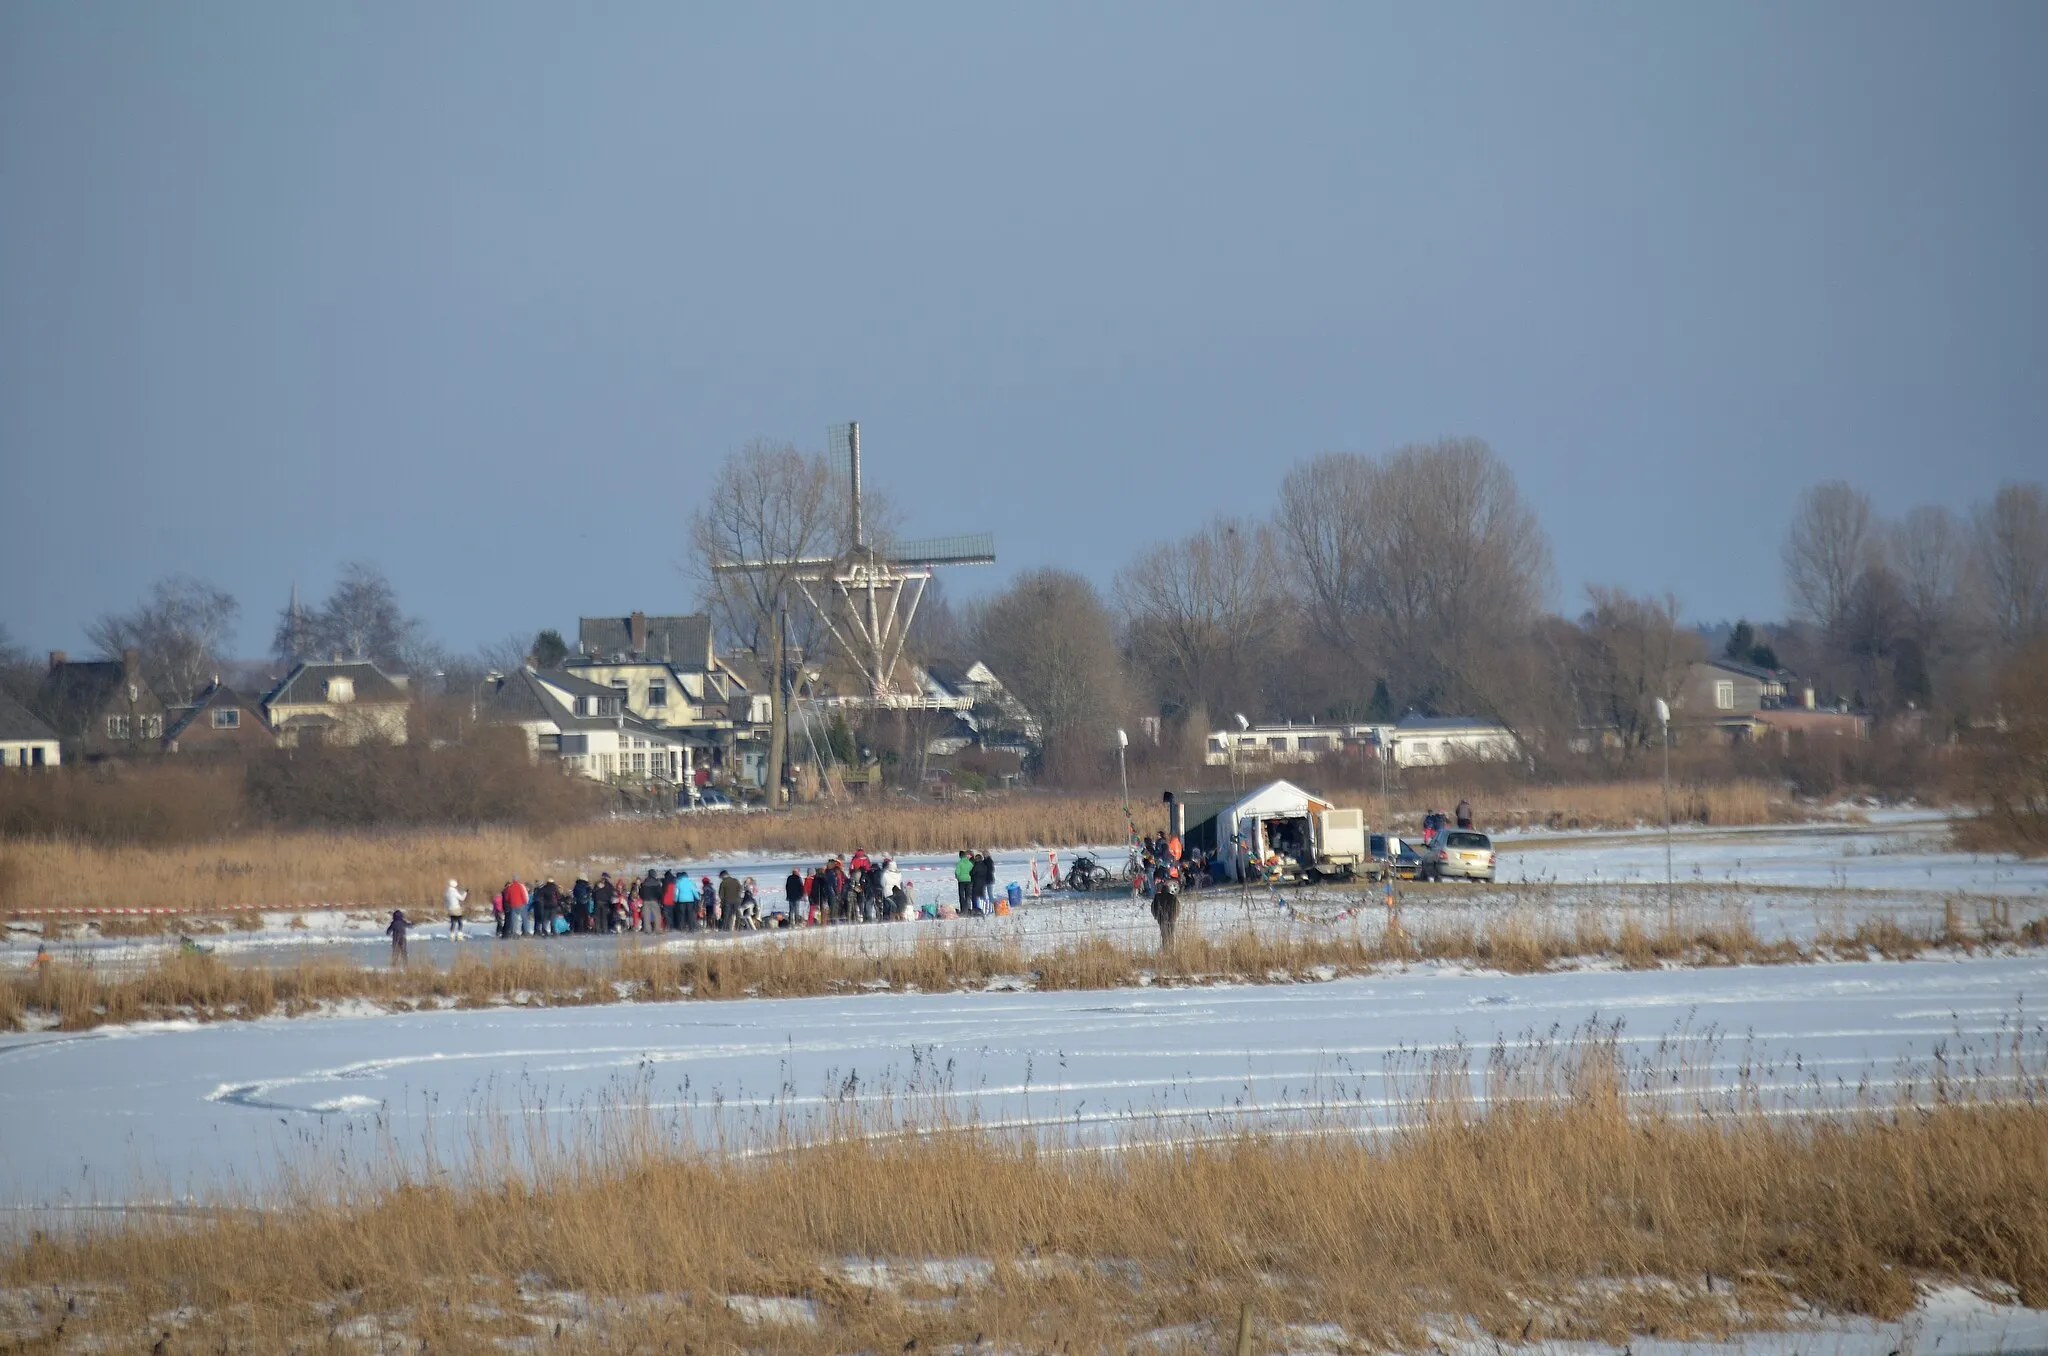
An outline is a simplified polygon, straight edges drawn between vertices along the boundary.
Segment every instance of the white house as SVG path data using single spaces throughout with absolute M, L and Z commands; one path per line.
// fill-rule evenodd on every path
M 0 690 L 0 768 L 28 768 L 59 765 L 61 761 L 60 738 L 56 731 L 5 690 Z
M 1374 727 L 1380 746 L 1389 750 L 1394 767 L 1426 767 L 1473 761 L 1494 762 L 1514 761 L 1521 757 L 1520 745 L 1511 732 L 1499 724 L 1470 717 L 1433 717 L 1409 715 L 1392 726 Z
M 524 668 L 488 679 L 477 699 L 478 719 L 522 728 L 533 756 L 556 755 L 567 769 L 597 781 L 667 782 L 681 785 L 693 779 L 701 744 L 626 711 L 620 692 L 560 670 L 538 671 Z

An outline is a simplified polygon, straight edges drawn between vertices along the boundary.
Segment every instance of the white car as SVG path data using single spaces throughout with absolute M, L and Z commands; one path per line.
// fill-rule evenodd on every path
M 704 788 L 693 795 L 685 791 L 680 808 L 688 812 L 705 812 L 734 811 L 739 808 L 724 791 L 714 788 Z
M 1466 829 L 1441 830 L 1435 843 L 1423 852 L 1418 877 L 1434 881 L 1456 878 L 1491 883 L 1495 880 L 1495 853 L 1492 842 L 1486 834 Z

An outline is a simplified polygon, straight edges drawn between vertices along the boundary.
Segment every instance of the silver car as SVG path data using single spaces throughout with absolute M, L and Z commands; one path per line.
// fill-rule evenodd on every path
M 1486 834 L 1467 829 L 1448 829 L 1440 832 L 1436 842 L 1424 852 L 1419 875 L 1434 882 L 1455 878 L 1491 883 L 1495 880 L 1495 853 L 1492 842 Z

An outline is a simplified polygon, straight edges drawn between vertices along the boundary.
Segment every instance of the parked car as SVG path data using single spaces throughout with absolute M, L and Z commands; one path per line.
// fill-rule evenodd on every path
M 1370 855 L 1379 868 L 1378 878 L 1384 879 L 1386 871 L 1390 869 L 1398 879 L 1417 879 L 1422 860 L 1413 845 L 1408 840 L 1397 840 L 1399 850 L 1390 861 L 1388 851 L 1388 840 L 1386 835 L 1376 834 L 1370 838 Z
M 1472 830 L 1448 829 L 1439 832 L 1434 842 L 1423 851 L 1421 862 L 1421 877 L 1435 881 L 1456 878 L 1491 883 L 1495 880 L 1495 854 L 1492 842 L 1486 834 Z
M 679 794 L 679 808 L 687 812 L 703 812 L 734 811 L 739 808 L 727 793 L 720 789 L 707 787 L 693 791 L 685 790 Z

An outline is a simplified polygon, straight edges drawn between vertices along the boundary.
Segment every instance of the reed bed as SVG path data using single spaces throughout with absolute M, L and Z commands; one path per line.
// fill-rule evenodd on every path
M 1711 1105 L 1639 1096 L 1610 1043 L 1584 1039 L 1545 1061 L 1490 1060 L 1482 1105 L 1461 1059 L 1419 1069 L 1398 1127 L 1374 1136 L 1337 1122 L 1284 1138 L 1249 1127 L 1213 1138 L 1084 1144 L 982 1130 L 956 1121 L 842 1122 L 817 1139 L 706 1147 L 644 1122 L 589 1149 L 528 1156 L 503 1147 L 462 1168 L 393 1169 L 382 1182 L 303 1180 L 283 1197 L 42 1233 L 0 1253 L 0 1321 L 23 1350 L 288 1351 L 730 1351 L 1124 1350 L 1135 1338 L 1160 1351 L 1227 1351 L 1248 1312 L 1254 1349 L 1430 1350 L 1446 1335 L 1501 1341 L 1723 1338 L 1824 1312 L 1898 1318 L 1926 1283 L 1974 1285 L 2034 1306 L 2048 1305 L 2048 1098 L 2032 1065 L 1980 1092 L 1958 1084 L 1908 1102 L 1799 1117 L 1770 1113 L 1739 1095 Z
M 288 910 L 340 906 L 431 909 L 448 878 L 486 887 L 516 874 L 528 879 L 574 876 L 668 860 L 700 861 L 729 854 L 823 854 L 861 847 L 900 854 L 978 848 L 1067 847 L 1124 841 L 1129 828 L 1121 805 L 1113 799 L 1018 796 L 966 804 L 931 805 L 887 800 L 779 814 L 699 815 L 589 821 L 546 830 L 261 833 L 172 846 L 102 846 L 69 839 L 19 839 L 0 842 L 0 911 L 145 907 L 186 911 Z M 1483 827 L 1623 827 L 1662 820 L 1661 790 L 1656 782 L 1520 789 L 1506 802 L 1474 794 Z M 1733 782 L 1674 789 L 1674 814 L 1681 821 L 1729 825 L 1777 822 L 1797 816 L 1795 805 L 1760 782 Z M 1375 796 L 1356 797 L 1370 820 L 1412 824 L 1428 809 L 1453 807 L 1461 793 L 1446 790 L 1391 799 L 1384 812 Z M 1156 830 L 1157 808 L 1139 806 L 1139 827 Z
M 1014 940 L 920 938 L 910 946 L 848 947 L 839 930 L 655 948 L 624 940 L 617 955 L 598 967 L 555 960 L 540 943 L 491 948 L 487 958 L 464 957 L 446 971 L 428 965 L 370 968 L 312 958 L 277 969 L 231 966 L 212 954 L 179 952 L 134 973 L 57 960 L 0 976 L 0 1030 L 49 1029 L 72 1031 L 141 1020 L 227 1020 L 315 1013 L 349 1002 L 400 1010 L 513 1004 L 559 1006 L 614 1002 L 804 997 L 863 992 L 936 992 L 1006 988 L 1094 990 L 1151 985 L 1317 982 L 1417 963 L 1462 963 L 1519 975 L 1600 959 L 1633 968 L 1800 963 L 1831 959 L 1910 959 L 1934 949 L 2048 945 L 2048 915 L 2016 927 L 2000 912 L 1970 921 L 1952 903 L 1940 925 L 1917 929 L 1887 919 L 1863 920 L 1853 930 L 1825 931 L 1810 945 L 1759 937 L 1743 910 L 1676 907 L 1647 919 L 1517 908 L 1480 920 L 1389 919 L 1370 927 L 1239 928 L 1219 933 L 1184 930 L 1170 948 L 1094 935 L 1030 951 Z

